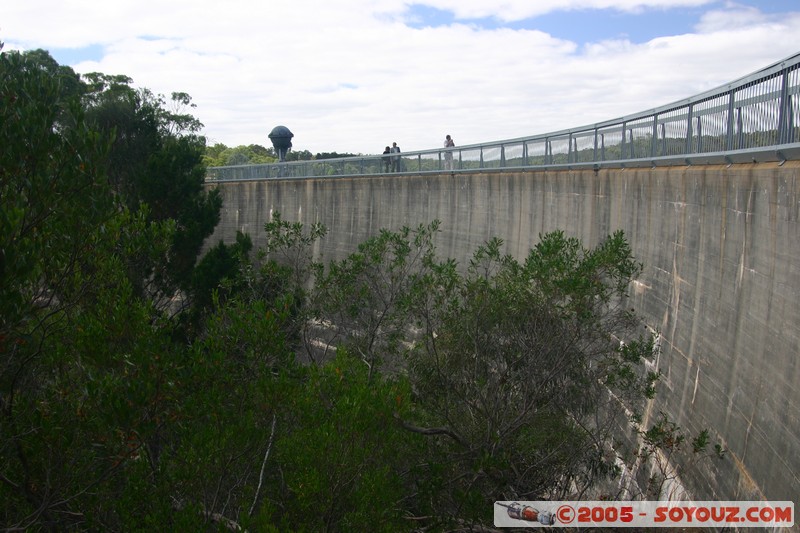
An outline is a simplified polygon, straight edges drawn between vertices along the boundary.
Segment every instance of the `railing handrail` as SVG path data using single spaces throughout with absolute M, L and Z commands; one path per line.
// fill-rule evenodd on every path
M 397 173 L 408 174 L 483 171 L 487 169 L 603 168 L 635 166 L 800 160 L 800 52 L 748 75 L 708 91 L 652 109 L 597 123 L 538 135 L 446 148 L 439 148 L 399 153 L 402 163 Z M 385 154 L 370 154 L 343 158 L 215 167 L 208 168 L 208 180 L 250 180 L 274 178 L 310 178 L 373 175 L 389 172 Z

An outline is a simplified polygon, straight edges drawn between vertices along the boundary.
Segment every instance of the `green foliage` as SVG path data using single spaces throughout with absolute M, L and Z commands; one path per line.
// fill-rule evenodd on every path
M 324 159 L 331 159 L 353 157 L 355 157 L 361 154 L 346 153 L 328 152 L 322 152 L 314 155 L 313 159 L 319 160 Z
M 326 333 L 327 344 L 336 339 L 364 361 L 371 368 L 380 363 L 396 364 L 411 318 L 406 311 L 409 295 L 417 273 L 433 256 L 432 238 L 440 225 L 437 221 L 426 227 L 421 225 L 414 232 L 406 226 L 398 232 L 383 230 L 376 236 L 360 244 L 357 252 L 338 262 L 331 262 L 326 272 L 317 277 L 312 303 L 314 316 L 331 324 Z
M 145 446 L 158 432 L 159 422 L 170 410 L 160 361 L 169 361 L 170 347 L 157 323 L 151 302 L 136 298 L 125 267 L 128 258 L 149 256 L 164 251 L 164 244 L 171 236 L 172 226 L 149 223 L 144 212 L 130 213 L 117 203 L 103 172 L 110 147 L 109 139 L 92 129 L 85 120 L 77 94 L 61 85 L 63 70 L 40 69 L 41 55 L 0 54 L 0 203 L 2 267 L 0 271 L 0 430 L 0 497 L 2 522 L 10 527 L 63 527 L 103 523 L 108 499 L 125 492 L 124 475 L 128 466 L 142 457 Z
M 692 449 L 693 453 L 699 453 L 705 450 L 708 444 L 709 440 L 709 433 L 707 429 L 703 429 L 692 441 Z
M 273 163 L 278 160 L 273 148 L 267 148 L 258 144 L 244 145 L 230 148 L 221 143 L 217 143 L 212 146 L 206 148 L 203 158 L 205 164 L 210 167 Z
M 224 284 L 230 291 L 235 293 L 242 283 L 243 271 L 249 263 L 248 256 L 252 249 L 252 241 L 248 235 L 237 232 L 236 241 L 233 245 L 226 245 L 221 241 L 215 246 L 208 250 L 193 270 L 190 287 L 194 300 L 194 309 L 198 311 L 211 308 L 214 292 Z
M 273 147 L 266 147 L 257 144 L 241 145 L 234 147 L 229 147 L 221 143 L 217 143 L 206 148 L 203 158 L 204 163 L 209 167 L 216 167 L 276 163 L 279 160 Z M 313 154 L 307 150 L 290 150 L 286 156 L 286 161 L 304 161 L 353 157 L 360 154 L 329 152 Z
M 184 506 L 198 506 L 207 515 L 217 514 L 237 521 L 249 519 L 254 503 L 260 497 L 256 491 L 260 466 L 276 435 L 274 419 L 283 415 L 288 396 L 293 389 L 294 373 L 293 354 L 286 345 L 282 331 L 282 323 L 288 315 L 271 308 L 263 302 L 245 302 L 232 298 L 225 307 L 218 306 L 206 324 L 206 330 L 195 342 L 181 365 L 180 382 L 181 386 L 180 407 L 176 417 L 165 466 L 169 469 L 170 493 Z M 284 430 L 282 422 L 276 425 L 279 432 Z M 277 473 L 271 469 L 271 478 Z
M 477 249 L 466 272 L 461 273 L 453 261 L 437 259 L 432 241 L 438 229 L 438 221 L 430 226 L 381 232 L 344 260 L 331 263 L 315 285 L 311 300 L 316 318 L 327 326 L 322 334 L 326 343 L 336 343 L 363 360 L 371 370 L 408 375 L 414 390 L 414 409 L 401 422 L 408 431 L 429 436 L 425 462 L 412 468 L 438 490 L 426 489 L 426 503 L 416 500 L 416 512 L 436 515 L 438 520 L 488 520 L 487 509 L 469 506 L 467 502 L 538 497 L 565 497 L 587 489 L 617 471 L 608 443 L 622 412 L 637 409 L 652 392 L 657 374 L 642 372 L 642 360 L 652 352 L 652 340 L 637 335 L 641 325 L 627 305 L 627 286 L 641 270 L 621 232 L 610 236 L 594 249 L 584 249 L 576 239 L 566 238 L 561 231 L 545 235 L 522 263 L 502 252 L 502 241 L 494 238 Z
M 79 253 L 89 249 L 90 231 L 107 217 L 113 204 L 103 185 L 95 182 L 92 177 L 109 147 L 106 141 L 86 128 L 82 121 L 80 109 L 75 100 L 62 100 L 61 73 L 54 77 L 17 53 L 2 54 L 0 86 L 0 119 L 2 123 L 0 149 L 0 270 L 5 282 L 0 287 L 0 299 L 7 324 L 17 323 L 31 313 L 37 298 L 47 298 L 50 294 L 38 294 L 41 277 L 47 277 L 56 292 L 64 286 L 64 271 L 72 272 L 80 268 Z
M 136 90 L 131 87 L 132 80 L 124 76 L 110 76 L 94 73 L 89 75 L 84 102 L 87 108 L 87 121 L 113 139 L 106 170 L 112 186 L 131 210 L 146 204 L 151 221 L 175 220 L 172 248 L 164 264 L 137 264 L 136 271 L 141 275 L 137 285 L 144 285 L 152 276 L 155 281 L 154 289 L 170 295 L 177 288 L 188 289 L 192 269 L 205 238 L 209 236 L 218 222 L 222 199 L 217 190 L 204 190 L 205 170 L 202 160 L 205 149 L 205 139 L 195 134 L 203 125 L 184 110 L 193 106 L 190 97 L 184 93 L 172 93 L 171 109 L 163 96 L 154 94 L 146 89 Z
M 302 531 L 396 531 L 408 528 L 402 519 L 403 510 L 398 504 L 407 493 L 407 480 L 400 474 L 420 447 L 420 438 L 404 430 L 395 421 L 395 416 L 408 410 L 411 392 L 406 381 L 370 377 L 368 368 L 359 360 L 343 352 L 323 366 L 309 367 L 307 378 L 287 409 L 287 434 L 276 444 L 276 461 L 281 464 L 283 489 L 271 496 L 279 505 L 274 518 L 284 528 Z
M 286 155 L 286 161 L 306 161 L 313 159 L 312 153 L 307 150 L 290 150 Z
M 460 499 L 524 499 L 532 495 L 559 499 L 589 487 L 613 471 L 609 450 L 602 445 L 614 427 L 614 419 L 623 406 L 608 397 L 606 387 L 627 357 L 630 365 L 645 353 L 630 346 L 624 353 L 610 333 L 632 335 L 638 323 L 624 306 L 628 281 L 638 271 L 621 234 L 612 236 L 592 250 L 583 249 L 579 242 L 558 232 L 545 235 L 522 264 L 502 252 L 502 241 L 494 238 L 476 251 L 465 275 L 459 279 L 447 263 L 440 265 L 438 277 L 431 269 L 425 283 L 413 288 L 425 333 L 409 354 L 409 372 L 417 394 L 422 425 L 446 429 L 438 444 L 439 462 L 450 465 L 449 487 L 438 507 L 463 511 Z M 635 396 L 648 385 L 634 372 L 613 382 L 620 398 Z
M 296 273 L 298 284 L 306 282 L 306 276 L 310 275 L 315 266 L 309 253 L 309 248 L 318 240 L 326 235 L 327 229 L 320 223 L 316 222 L 312 224 L 306 234 L 303 224 L 284 220 L 279 211 L 273 211 L 271 220 L 265 223 L 264 229 L 267 234 L 267 243 L 264 256 L 283 264 Z
M 700 462 L 712 459 L 722 460 L 725 452 L 720 444 L 715 444 L 713 452 L 709 452 L 710 435 L 707 429 L 702 430 L 690 441 L 691 450 L 686 449 L 687 437 L 681 428 L 664 413 L 662 412 L 650 428 L 639 430 L 641 445 L 636 452 L 636 456 L 648 465 L 650 473 L 643 489 L 643 497 L 650 499 L 659 499 L 672 497 L 668 492 L 671 482 L 681 477 L 682 472 L 688 469 L 696 468 Z

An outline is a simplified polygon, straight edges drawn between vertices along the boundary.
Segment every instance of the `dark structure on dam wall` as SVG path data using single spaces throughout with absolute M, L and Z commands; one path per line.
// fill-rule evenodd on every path
M 315 251 L 320 260 L 338 259 L 355 250 L 357 244 L 380 231 L 442 220 L 442 232 L 435 241 L 440 255 L 464 263 L 480 243 L 493 236 L 503 238 L 508 253 L 523 258 L 542 233 L 559 229 L 591 246 L 615 230 L 623 229 L 645 271 L 631 289 L 636 308 L 651 328 L 661 334 L 661 350 L 653 362 L 663 375 L 657 397 L 647 411 L 653 420 L 662 410 L 691 434 L 708 427 L 713 442 L 719 440 L 728 451 L 723 462 L 703 463 L 680 480 L 695 500 L 793 500 L 800 494 L 800 199 L 800 161 L 782 163 L 680 166 L 616 169 L 497 171 L 433 174 L 219 182 L 224 201 L 221 221 L 209 244 L 234 241 L 237 229 L 249 233 L 257 247 L 264 246 L 264 224 L 276 210 L 288 221 L 323 222 L 330 231 Z

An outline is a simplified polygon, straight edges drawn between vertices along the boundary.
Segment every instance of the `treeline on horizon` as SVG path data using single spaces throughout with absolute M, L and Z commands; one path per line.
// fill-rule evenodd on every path
M 266 147 L 258 144 L 242 145 L 234 147 L 229 147 L 221 143 L 216 143 L 206 148 L 204 156 L 204 163 L 209 167 L 214 167 L 277 163 L 279 159 L 273 147 Z M 290 150 L 286 155 L 286 161 L 302 161 L 343 158 L 356 156 L 361 154 L 329 152 L 321 152 L 314 154 L 307 150 Z
M 264 225 L 267 247 L 255 251 L 249 234 L 201 250 L 220 219 L 221 195 L 205 188 L 206 146 L 188 94 L 174 92 L 170 98 L 132 87 L 129 77 L 96 73 L 79 76 L 42 50 L 0 53 L 0 525 L 9 530 L 132 531 L 490 531 L 495 501 L 600 498 L 657 498 L 666 484 L 681 474 L 674 457 L 706 458 L 710 436 L 705 431 L 691 441 L 663 415 L 646 428 L 637 425 L 659 377 L 643 367 L 655 346 L 627 300 L 628 284 L 642 272 L 623 233 L 615 233 L 591 250 L 562 232 L 547 233 L 522 261 L 506 255 L 500 239 L 491 239 L 475 250 L 468 266 L 436 255 L 439 221 L 413 228 L 384 229 L 341 261 L 315 261 L 312 250 L 328 229 L 285 220 L 277 213 Z M 621 466 L 656 461 L 637 484 L 620 483 Z

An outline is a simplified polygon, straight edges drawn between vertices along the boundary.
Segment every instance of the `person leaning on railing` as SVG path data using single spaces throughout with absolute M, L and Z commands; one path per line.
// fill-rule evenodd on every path
M 396 155 L 392 157 L 392 172 L 398 172 L 400 168 L 400 155 Z M 394 141 L 391 149 L 391 153 L 395 154 L 399 154 L 401 151 L 399 146 Z
M 390 166 L 391 158 L 389 155 L 385 155 L 391 153 L 391 150 L 389 146 L 386 146 L 384 151 L 383 154 L 384 154 L 383 159 L 384 169 L 387 174 L 389 171 Z

